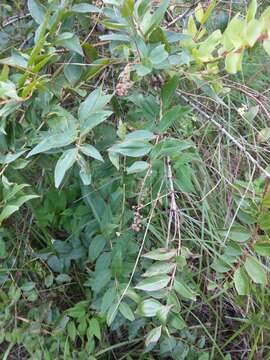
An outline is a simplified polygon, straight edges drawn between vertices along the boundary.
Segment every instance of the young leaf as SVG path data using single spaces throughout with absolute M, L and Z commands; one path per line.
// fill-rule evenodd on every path
M 134 321 L 135 320 L 135 316 L 134 316 L 133 312 L 130 307 L 127 303 L 122 302 L 119 306 L 119 310 L 124 317 L 130 321 Z
M 122 7 L 121 8 L 121 15 L 125 18 L 127 18 L 132 17 L 134 9 L 134 0 L 125 0 Z
M 234 52 L 227 54 L 225 61 L 225 68 L 227 72 L 231 74 L 235 74 L 241 69 L 242 57 L 242 53 Z
M 202 23 L 202 21 L 204 17 L 204 13 L 203 8 L 201 3 L 199 3 L 195 10 L 195 16 L 196 20 L 200 23 Z
M 97 149 L 91 145 L 87 144 L 83 144 L 85 145 L 80 146 L 80 151 L 84 153 L 84 154 L 100 161 L 104 162 L 103 158 Z
M 243 267 L 240 267 L 235 271 L 234 276 L 233 278 L 235 287 L 239 295 L 248 295 L 249 293 L 249 279 Z
M 68 169 L 72 167 L 76 160 L 77 153 L 77 149 L 75 148 L 71 148 L 73 149 L 66 150 L 62 155 L 57 162 L 55 169 L 54 176 L 55 182 L 55 186 L 57 189 L 60 185 Z
M 135 287 L 137 289 L 145 291 L 155 291 L 160 290 L 166 287 L 168 284 L 170 280 L 170 276 L 164 275 L 158 275 L 148 278 L 147 278 L 138 283 Z
M 247 14 L 246 17 L 247 22 L 248 22 L 252 21 L 255 17 L 257 10 L 257 0 L 251 0 L 249 5 L 248 8 Z
M 174 280 L 174 288 L 177 293 L 181 296 L 188 299 L 195 301 L 196 301 L 196 294 L 187 286 L 181 282 L 177 280 Z
M 146 346 L 149 346 L 150 344 L 157 343 L 159 339 L 160 339 L 162 326 L 160 326 L 151 330 L 148 334 L 145 341 Z
M 188 32 L 188 34 L 192 36 L 193 38 L 196 35 L 197 31 L 196 23 L 195 22 L 192 15 L 190 16 L 189 16 L 187 28 Z
M 253 19 L 248 23 L 246 33 L 246 39 L 250 47 L 253 47 L 256 42 L 260 36 L 262 31 L 262 24 L 259 20 L 255 19 Z
M 253 281 L 258 284 L 266 285 L 267 283 L 267 278 L 265 270 L 258 260 L 254 257 L 252 256 L 248 256 L 244 264 L 246 270 L 248 274 Z

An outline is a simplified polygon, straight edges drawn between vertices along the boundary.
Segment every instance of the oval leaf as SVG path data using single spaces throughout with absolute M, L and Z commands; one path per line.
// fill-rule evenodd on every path
M 142 280 L 135 288 L 140 290 L 147 291 L 155 291 L 160 290 L 166 287 L 168 284 L 170 280 L 170 277 L 166 275 L 157 275 L 159 276 L 155 276 Z
M 248 256 L 246 260 L 244 265 L 247 272 L 250 277 L 255 283 L 264 285 L 267 284 L 267 278 L 266 273 L 263 267 L 260 263 L 255 257 L 251 256 Z

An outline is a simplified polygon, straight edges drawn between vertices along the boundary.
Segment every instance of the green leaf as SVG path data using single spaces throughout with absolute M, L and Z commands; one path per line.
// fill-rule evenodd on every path
M 99 323 L 97 319 L 96 318 L 92 318 L 89 323 L 90 333 L 94 335 L 97 339 L 101 340 L 101 332 Z
M 113 145 L 110 149 L 110 151 L 114 153 L 118 153 L 125 156 L 136 157 L 140 157 L 144 156 L 150 152 L 152 148 L 152 145 L 146 143 L 141 141 L 131 141 L 125 140 L 124 142 L 117 144 Z
M 69 323 L 67 325 L 67 331 L 68 335 L 73 342 L 75 341 L 77 335 L 77 331 L 74 321 L 69 321 Z
M 230 230 L 229 236 L 228 237 L 232 240 L 241 243 L 246 242 L 250 239 L 251 235 L 251 231 L 243 226 L 239 225 L 234 225 Z M 225 231 L 224 233 L 226 233 Z
M 80 105 L 78 111 L 78 116 L 80 120 L 80 121 L 84 121 L 92 115 L 92 114 L 97 112 L 101 112 L 107 103 L 111 100 L 112 96 L 110 95 L 105 95 L 102 93 L 102 89 L 103 88 L 99 87 L 97 89 L 90 93 L 87 97 Z
M 253 281 L 258 284 L 266 285 L 267 283 L 267 278 L 266 273 L 263 267 L 259 261 L 254 257 L 252 256 L 248 256 L 244 264 L 246 270 L 248 274 Z
M 179 83 L 179 76 L 175 75 L 162 87 L 161 92 L 161 96 L 163 112 L 169 107 L 174 96 Z
M 91 130 L 98 125 L 106 120 L 112 113 L 111 111 L 100 111 L 94 113 L 89 116 L 89 119 L 85 120 L 80 129 L 81 131 L 81 135 L 85 135 Z
M 170 280 L 170 276 L 164 275 L 158 275 L 148 278 L 147 278 L 138 283 L 135 287 L 137 289 L 145 291 L 155 291 L 160 290 L 166 287 L 168 284 Z
M 4 259 L 7 255 L 6 246 L 4 241 L 0 236 L 0 259 Z
M 264 196 L 262 201 L 262 205 L 267 208 L 270 209 L 270 191 L 268 191 Z
M 66 314 L 71 317 L 74 318 L 83 318 L 85 316 L 86 312 L 85 308 L 81 306 L 77 306 L 76 304 L 76 306 L 71 308 L 67 310 L 66 309 Z
M 146 299 L 139 304 L 137 311 L 140 315 L 147 317 L 152 317 L 156 316 L 158 311 L 162 308 L 163 305 L 158 301 L 154 299 Z
M 258 219 L 258 223 L 259 223 L 261 229 L 264 230 L 270 230 L 270 213 L 264 213 L 260 215 Z
M 261 240 L 257 241 L 256 242 L 253 246 L 254 249 L 257 254 L 263 256 L 270 256 L 270 242 L 269 238 L 265 240 Z
M 156 144 L 154 148 L 151 152 L 151 158 L 153 159 L 166 156 L 173 156 L 180 153 L 185 150 L 194 146 L 194 145 L 191 141 L 179 139 L 169 138 L 165 138 L 167 139 L 162 140 L 157 144 Z
M 236 74 L 240 69 L 241 71 L 242 57 L 242 53 L 236 52 L 232 52 L 227 55 L 225 59 L 225 68 L 227 72 L 231 74 Z
M 140 172 L 145 171 L 149 168 L 149 164 L 147 162 L 143 161 L 136 161 L 130 166 L 126 169 L 126 170 L 128 174 L 132 174 Z
M 42 6 L 38 0 L 28 0 L 28 7 L 30 14 L 32 17 L 39 25 L 42 24 L 45 18 L 46 13 L 46 9 L 43 5 Z
M 158 126 L 158 131 L 161 133 L 163 133 L 167 131 L 174 122 L 182 117 L 189 112 L 190 108 L 186 106 L 178 105 L 177 105 L 173 107 L 167 112 L 163 115 Z
M 133 312 L 130 307 L 127 303 L 122 302 L 119 306 L 119 310 L 122 315 L 127 319 L 130 321 L 134 321 L 135 320 L 135 316 L 134 316 Z
M 98 13 L 102 11 L 97 7 L 91 4 L 83 3 L 79 3 L 81 4 L 76 4 L 72 6 L 71 11 L 77 13 Z
M 255 17 L 257 10 L 257 0 L 251 0 L 249 5 L 248 8 L 247 14 L 246 17 L 247 22 L 248 22 L 252 21 Z
M 52 149 L 64 147 L 71 144 L 72 143 L 76 140 L 77 133 L 74 129 L 70 129 L 70 130 L 63 131 L 63 132 L 47 136 L 37 145 L 28 153 L 27 158 L 34 155 L 45 152 Z
M 109 158 L 112 163 L 116 168 L 118 171 L 120 167 L 120 158 L 118 154 L 113 152 L 114 151 L 110 151 L 108 152 Z
M 235 287 L 239 295 L 248 295 L 249 293 L 249 279 L 243 267 L 240 267 L 235 271 L 234 276 L 233 278 Z
M 0 163 L 3 164 L 7 164 L 11 163 L 17 159 L 23 154 L 27 151 L 25 150 L 23 150 L 17 153 L 9 153 L 5 155 L 0 155 Z
M 174 249 L 158 248 L 143 255 L 143 257 L 154 260 L 158 260 L 163 261 L 169 260 L 175 257 L 177 253 L 178 252 Z
M 64 47 L 79 54 L 79 55 L 84 56 L 84 53 L 80 44 L 80 41 L 78 36 L 72 33 L 68 32 L 65 32 L 61 34 L 56 38 L 56 44 Z
M 68 169 L 72 167 L 76 160 L 76 157 L 78 152 L 77 148 L 71 148 L 73 149 L 66 150 L 61 156 L 57 162 L 54 173 L 55 185 L 57 189 L 60 185 Z
M 84 153 L 87 156 L 89 156 L 97 160 L 104 162 L 103 158 L 100 153 L 94 146 L 87 144 L 82 144 L 84 145 L 80 146 L 80 151 Z
M 89 255 L 88 257 L 91 262 L 94 262 L 102 252 L 106 244 L 106 239 L 101 235 L 97 235 L 91 242 L 89 248 Z
M 55 279 L 58 284 L 60 284 L 67 283 L 72 281 L 71 277 L 67 274 L 59 274 Z
M 212 13 L 216 5 L 216 0 L 211 0 L 210 3 L 207 8 L 202 19 L 201 20 L 201 24 L 203 25 L 208 19 Z
M 21 206 L 28 201 L 35 198 L 40 197 L 36 195 L 24 195 L 13 201 L 4 207 L 4 208 L 0 214 L 0 226 L 2 222 L 15 212 L 18 211 Z
M 123 6 L 121 7 L 120 12 L 121 10 L 121 15 L 125 18 L 127 18 L 132 17 L 134 9 L 134 0 L 124 0 Z
M 19 98 L 17 94 L 16 88 L 15 84 L 14 84 L 10 81 L 4 81 L 6 82 L 0 81 L 0 99 L 4 99 L 8 98 L 16 100 L 20 99 Z
M 158 342 L 159 338 L 160 340 L 162 325 L 151 330 L 148 334 L 145 341 L 145 345 L 148 346 L 154 343 L 154 344 Z
M 20 287 L 22 291 L 27 292 L 28 292 L 34 289 L 36 285 L 34 282 L 27 282 L 25 283 Z
M 180 331 L 187 327 L 187 325 L 183 318 L 178 314 L 171 314 L 170 317 L 170 325 L 174 328 Z
M 188 286 L 177 280 L 174 280 L 174 288 L 177 293 L 181 296 L 188 299 L 195 301 L 196 301 L 196 295 Z
M 160 262 L 162 263 L 157 263 L 153 265 L 150 266 L 147 270 L 142 276 L 145 277 L 149 277 L 157 275 L 166 274 L 170 273 L 174 268 L 175 266 L 175 264 L 171 263 L 166 263 Z
M 75 86 L 76 84 L 80 79 L 83 73 L 83 67 L 78 65 L 68 64 L 64 66 L 64 72 L 65 76 L 72 86 Z M 76 59 L 74 59 L 73 62 L 76 62 Z
M 89 186 L 91 184 L 92 178 L 91 174 L 91 170 L 88 163 L 87 162 L 82 155 L 79 155 L 77 159 L 77 162 L 79 166 L 80 170 L 80 177 L 82 181 L 85 186 Z
M 106 321 L 107 319 L 107 325 L 110 326 L 114 320 L 117 314 L 118 310 L 117 304 L 112 304 L 109 309 L 109 312 L 108 310 Z
M 151 15 L 150 19 L 148 18 L 147 17 L 146 22 L 143 27 L 142 25 L 145 34 L 146 36 L 151 34 L 152 31 L 159 25 L 163 18 L 165 14 L 170 3 L 170 0 L 164 0 L 161 4 L 159 8 Z
M 192 37 L 196 37 L 195 36 L 197 32 L 197 28 L 196 24 L 192 15 L 190 16 L 189 17 L 187 26 L 188 34 L 191 35 Z
M 165 45 L 159 45 L 150 52 L 149 58 L 153 65 L 156 65 L 161 63 L 167 59 L 168 57 L 168 53 L 165 49 Z
M 147 130 L 136 130 L 138 131 L 134 131 L 126 135 L 125 140 L 140 141 L 149 141 L 155 139 L 156 137 L 153 133 Z
M 199 3 L 195 10 L 195 16 L 196 20 L 200 23 L 202 23 L 202 21 L 204 17 L 204 13 L 203 8 L 201 3 Z

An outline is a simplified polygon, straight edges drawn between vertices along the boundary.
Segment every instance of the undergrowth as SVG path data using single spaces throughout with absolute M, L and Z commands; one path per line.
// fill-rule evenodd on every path
M 270 359 L 270 290 L 269 286 L 270 226 L 269 152 L 270 126 L 269 78 L 270 74 L 270 11 L 268 1 L 186 1 L 108 0 L 104 1 L 40 0 L 2 0 L 0 6 L 0 246 L 0 347 L 3 360 L 12 359 L 82 359 L 176 359 L 200 360 L 221 359 Z

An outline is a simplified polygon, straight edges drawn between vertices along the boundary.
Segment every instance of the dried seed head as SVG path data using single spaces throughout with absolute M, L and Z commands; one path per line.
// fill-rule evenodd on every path
M 120 74 L 118 83 L 116 87 L 116 94 L 119 96 L 127 96 L 129 91 L 132 87 L 133 86 L 133 82 L 130 79 L 130 64 L 128 63 Z

